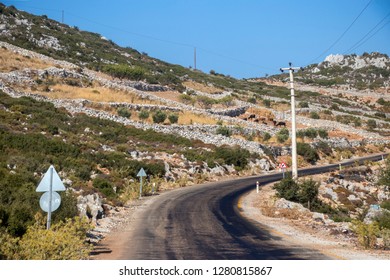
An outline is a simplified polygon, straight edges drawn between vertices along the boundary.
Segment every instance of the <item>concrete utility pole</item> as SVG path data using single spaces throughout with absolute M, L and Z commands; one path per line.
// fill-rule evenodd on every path
M 291 143 L 292 149 L 292 177 L 294 180 L 298 178 L 297 157 L 297 153 L 296 132 L 296 122 L 295 101 L 295 93 L 294 88 L 293 73 L 295 70 L 299 70 L 303 68 L 299 67 L 292 67 L 292 63 L 290 61 L 289 66 L 290 67 L 284 68 L 280 68 L 280 72 L 286 71 L 288 70 L 290 75 L 291 103 L 291 111 L 292 133 L 292 145 Z
M 196 46 L 194 49 L 194 70 L 198 69 L 197 68 L 196 61 Z

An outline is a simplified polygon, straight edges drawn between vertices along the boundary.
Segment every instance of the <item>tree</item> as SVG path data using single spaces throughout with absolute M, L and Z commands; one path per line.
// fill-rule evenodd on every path
M 279 143 L 283 143 L 288 140 L 289 136 L 289 132 L 287 128 L 282 128 L 281 131 L 280 129 L 276 135 L 277 140 Z
M 165 113 L 160 110 L 158 110 L 155 114 L 154 113 L 152 117 L 154 122 L 155 123 L 162 123 L 166 120 L 167 116 Z
M 117 112 L 119 116 L 126 118 L 130 118 L 131 117 L 131 113 L 128 109 L 124 107 L 119 107 L 121 108 L 118 108 Z
M 149 117 L 149 112 L 145 110 L 141 110 L 138 115 L 139 119 L 144 120 L 148 119 Z
M 168 117 L 169 120 L 171 124 L 177 123 L 179 118 L 179 116 L 175 114 L 170 114 Z
M 317 199 L 319 186 L 319 183 L 311 179 L 307 180 L 304 180 L 301 184 L 300 182 L 299 191 L 299 201 L 302 203 L 307 203 L 307 207 L 310 211 L 312 205 L 314 204 Z

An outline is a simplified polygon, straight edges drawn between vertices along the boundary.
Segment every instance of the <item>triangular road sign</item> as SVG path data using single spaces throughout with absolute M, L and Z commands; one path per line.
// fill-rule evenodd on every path
M 142 168 L 141 168 L 137 175 L 137 177 L 143 177 L 147 176 L 145 170 Z
M 50 190 L 50 184 L 52 183 L 52 188 L 51 192 L 58 191 L 65 191 L 66 189 L 63 183 L 55 169 L 53 165 L 51 165 L 45 174 L 38 186 L 36 190 L 36 192 L 49 192 Z M 52 173 L 52 182 L 51 182 L 50 183 L 51 177 L 51 171 Z

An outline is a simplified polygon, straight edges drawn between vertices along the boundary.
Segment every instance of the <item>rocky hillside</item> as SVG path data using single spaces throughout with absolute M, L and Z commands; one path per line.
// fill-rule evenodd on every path
M 384 93 L 388 93 L 390 82 L 390 59 L 388 55 L 375 52 L 370 53 L 364 53 L 361 55 L 352 54 L 348 55 L 333 54 L 326 57 L 324 61 L 318 64 L 314 64 L 304 67 L 304 71 L 297 73 L 297 81 L 304 83 L 304 84 L 331 87 L 348 90 L 352 89 L 359 90 L 373 90 Z
M 291 119 L 288 84 L 278 78 L 263 80 L 239 80 L 215 73 L 207 74 L 152 58 L 133 49 L 121 47 L 101 36 L 56 22 L 44 16 L 35 16 L 0 4 L 0 221 L 0 230 L 6 228 L 14 237 L 23 235 L 38 209 L 38 204 L 26 205 L 23 201 L 38 201 L 34 188 L 50 164 L 55 165 L 70 192 L 64 195 L 64 207 L 58 219 L 74 215 L 78 211 L 94 220 L 115 211 L 112 207 L 125 204 L 128 200 L 139 196 L 137 172 L 142 166 L 149 176 L 142 194 L 150 195 L 153 186 L 159 189 L 179 187 L 232 176 L 252 175 L 277 169 L 278 163 L 284 161 L 290 167 L 290 135 Z M 371 153 L 389 151 L 390 133 L 389 112 L 389 96 L 374 87 L 368 99 L 365 91 L 353 90 L 336 92 L 335 88 L 301 84 L 297 88 L 298 111 L 297 115 L 299 167 L 322 164 Z M 331 68 L 330 62 L 318 70 L 313 70 L 312 76 Z M 19 186 L 19 191 L 10 195 L 10 189 Z M 354 87 L 351 79 L 344 82 Z

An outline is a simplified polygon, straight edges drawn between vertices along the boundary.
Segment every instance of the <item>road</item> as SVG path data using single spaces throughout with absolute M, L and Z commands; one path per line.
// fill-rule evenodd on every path
M 246 192 L 254 188 L 257 180 L 261 185 L 276 181 L 281 179 L 282 174 L 278 173 L 262 176 L 258 176 L 188 187 L 167 192 L 154 197 L 137 213 L 136 219 L 129 230 L 119 233 L 117 242 L 116 255 L 119 259 L 145 259 L 172 260 L 189 259 L 193 260 L 204 259 L 232 260 L 271 259 L 287 260 L 292 259 L 331 259 L 317 250 L 302 247 L 282 238 L 270 230 L 266 225 L 258 223 L 254 224 L 243 218 L 237 205 L 239 197 Z M 299 176 L 328 172 L 339 168 L 339 164 L 325 166 L 299 170 Z M 360 158 L 361 163 L 367 160 L 380 160 L 382 156 Z M 342 163 L 343 166 L 354 164 L 357 160 Z

